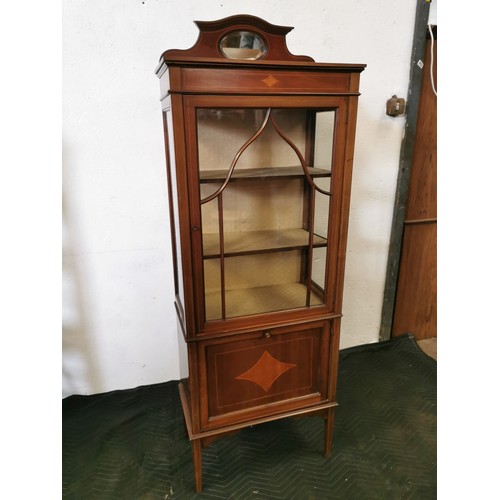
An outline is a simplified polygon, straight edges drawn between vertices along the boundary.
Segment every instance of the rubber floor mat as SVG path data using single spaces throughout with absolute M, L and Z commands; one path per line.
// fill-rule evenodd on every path
M 245 429 L 237 434 L 218 440 L 203 451 L 203 492 L 195 496 L 191 447 L 185 433 L 181 406 L 176 381 L 90 396 L 73 396 L 63 399 L 62 495 L 64 499 L 159 499 L 288 499 L 307 500 L 340 499 L 434 499 L 437 493 L 436 436 L 437 419 L 436 414 L 436 362 L 421 351 L 412 336 L 404 336 L 390 341 L 354 347 L 340 351 L 337 407 L 336 414 L 332 457 L 323 458 L 323 420 L 317 417 L 284 419 Z

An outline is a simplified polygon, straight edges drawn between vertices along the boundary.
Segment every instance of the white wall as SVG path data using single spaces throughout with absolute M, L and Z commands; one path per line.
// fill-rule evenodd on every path
M 331 0 L 277 2 L 273 0 L 194 1 L 184 0 L 63 0 L 63 395 L 96 393 L 177 379 L 179 375 L 166 190 L 159 85 L 154 73 L 160 54 L 168 48 L 188 48 L 194 44 L 198 32 L 192 20 L 213 20 L 240 13 L 256 15 L 272 23 L 296 27 L 287 37 L 291 53 L 311 55 L 317 62 L 344 62 L 367 63 L 367 69 L 362 73 L 353 182 L 341 348 L 378 340 L 392 213 L 404 119 L 385 116 L 385 102 L 393 93 L 406 98 L 416 2 L 395 0 L 358 0 L 354 2 Z
M 437 25 L 437 0 L 431 0 L 431 2 L 429 10 L 428 24 L 435 25 Z

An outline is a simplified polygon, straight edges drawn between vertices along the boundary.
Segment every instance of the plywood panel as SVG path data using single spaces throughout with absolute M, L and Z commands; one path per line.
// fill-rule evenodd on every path
M 437 102 L 431 86 L 429 71 L 430 63 L 430 40 L 426 48 L 425 67 L 426 74 L 422 84 L 415 138 L 414 154 L 411 168 L 401 255 L 394 312 L 392 332 L 392 337 L 410 332 L 419 340 L 437 336 L 437 173 L 436 142 Z
M 409 225 L 405 228 L 404 241 L 396 299 L 396 306 L 393 327 L 393 337 L 409 332 L 413 333 L 418 340 L 437 336 L 437 257 L 436 253 L 437 247 L 437 223 L 415 224 Z
M 429 74 L 430 58 L 430 43 L 428 42 L 426 50 L 426 62 L 425 66 L 426 76 L 423 81 L 422 85 L 417 123 L 414 154 L 410 177 L 406 214 L 406 220 L 428 219 L 437 218 L 437 122 L 436 97 L 432 90 Z M 433 63 L 436 64 L 436 58 Z

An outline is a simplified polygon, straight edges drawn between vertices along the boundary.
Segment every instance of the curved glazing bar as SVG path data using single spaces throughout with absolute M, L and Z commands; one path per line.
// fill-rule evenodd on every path
M 267 108 L 266 114 L 262 123 L 259 128 L 248 141 L 243 144 L 238 151 L 234 157 L 230 167 L 227 175 L 223 183 L 218 190 L 211 195 L 201 200 L 200 203 L 203 204 L 208 202 L 214 199 L 221 194 L 226 187 L 230 180 L 236 165 L 239 159 L 242 154 L 263 132 L 269 120 L 271 113 L 271 108 Z
M 270 119 L 272 124 L 279 136 L 293 149 L 297 156 L 301 164 L 301 166 L 307 179 L 309 184 L 315 189 L 324 194 L 331 197 L 331 192 L 323 190 L 315 184 L 313 179 L 307 170 L 307 166 L 304 158 L 302 154 L 296 145 L 292 142 L 278 125 L 275 120 L 271 114 Z

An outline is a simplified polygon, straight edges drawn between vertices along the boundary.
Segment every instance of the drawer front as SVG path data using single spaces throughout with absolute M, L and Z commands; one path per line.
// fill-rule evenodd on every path
M 202 425 L 214 426 L 224 419 L 226 424 L 264 416 L 301 407 L 326 400 L 330 335 L 328 322 L 296 327 L 292 331 L 283 329 L 266 331 L 215 343 L 206 343 L 202 349 L 206 365 L 206 378 L 207 404 L 202 413 Z
M 349 93 L 350 74 L 348 73 L 286 71 L 274 70 L 240 70 L 236 71 L 229 69 L 183 68 L 181 75 L 182 88 L 176 88 L 172 85 L 172 91 L 214 93 L 265 93 L 298 93 L 302 94 L 313 93 Z

